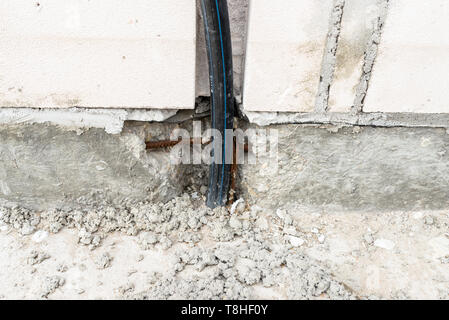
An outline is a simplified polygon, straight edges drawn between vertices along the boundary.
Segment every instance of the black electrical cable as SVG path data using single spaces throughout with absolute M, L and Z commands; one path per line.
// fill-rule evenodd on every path
M 212 150 L 213 160 L 210 166 L 209 183 L 209 188 L 207 198 L 207 205 L 212 208 L 226 205 L 228 197 L 231 171 L 231 160 L 227 158 L 227 148 L 232 148 L 233 144 L 233 140 L 226 137 L 226 130 L 233 130 L 234 107 L 232 51 L 230 27 L 228 11 L 227 0 L 201 0 L 202 11 L 206 37 L 206 45 L 208 53 L 210 82 L 211 108 L 211 122 L 212 128 L 217 130 L 221 133 L 222 141 L 221 146 L 216 143 L 212 143 Z M 221 160 L 215 157 L 221 153 Z M 216 148 L 221 148 L 220 153 Z

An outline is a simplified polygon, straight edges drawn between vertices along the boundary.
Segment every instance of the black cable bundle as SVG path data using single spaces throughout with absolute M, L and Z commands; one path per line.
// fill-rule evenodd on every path
M 206 36 L 206 45 L 208 53 L 209 65 L 211 105 L 211 114 L 212 128 L 217 130 L 221 133 L 222 141 L 221 151 L 222 159 L 214 159 L 210 167 L 209 182 L 209 187 L 207 199 L 207 205 L 212 208 L 226 205 L 228 197 L 230 180 L 231 166 L 232 161 L 226 158 L 226 148 L 233 147 L 233 141 L 227 141 L 226 130 L 233 129 L 234 104 L 233 81 L 232 49 L 230 27 L 227 0 L 201 0 L 203 18 Z M 213 155 L 218 153 L 214 151 L 217 145 L 213 143 L 212 151 Z

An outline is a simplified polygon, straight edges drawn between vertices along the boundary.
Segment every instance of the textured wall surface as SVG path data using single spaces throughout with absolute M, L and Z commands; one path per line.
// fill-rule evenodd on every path
M 91 129 L 81 134 L 56 127 L 42 124 L 32 125 L 0 125 L 0 204 L 17 205 L 36 209 L 61 208 L 75 208 L 81 206 L 113 205 L 118 206 L 143 201 L 167 201 L 180 194 L 186 181 L 186 174 L 181 166 L 170 165 L 170 153 L 164 151 L 145 152 L 145 138 L 166 139 L 173 128 L 167 125 L 135 126 L 130 125 L 119 135 L 108 134 L 102 129 Z
M 444 129 L 414 128 L 397 128 L 349 127 L 340 129 L 312 126 L 290 125 L 268 127 L 279 131 L 278 157 L 260 157 L 258 165 L 242 165 L 242 184 L 245 195 L 258 205 L 275 209 L 282 204 L 310 210 L 362 210 L 367 211 L 392 210 L 449 209 L 449 136 Z M 277 168 L 271 161 L 278 161 Z

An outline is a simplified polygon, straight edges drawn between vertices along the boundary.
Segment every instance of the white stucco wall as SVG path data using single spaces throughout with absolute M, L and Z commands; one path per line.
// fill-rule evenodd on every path
M 193 0 L 135 0 L 129 1 L 113 0 L 1 0 L 0 8 L 0 107 L 32 107 L 49 108 L 78 106 L 83 107 L 130 108 L 193 108 L 195 97 L 196 6 Z
M 332 85 L 329 94 L 329 110 L 333 112 L 349 112 L 354 102 L 354 98 L 357 93 L 357 87 L 360 81 L 364 60 L 364 55 L 367 48 L 367 44 L 374 30 L 376 25 L 375 21 L 379 14 L 377 4 L 378 0 L 346 0 L 343 13 L 336 57 L 334 76 Z
M 388 16 L 380 45 L 378 54 L 365 104 L 364 110 L 368 112 L 402 112 L 425 113 L 449 113 L 449 17 L 449 1 L 443 0 L 422 1 L 418 0 L 392 0 L 390 4 Z
M 445 32 L 448 26 L 449 6 L 445 0 L 424 1 L 418 0 L 285 0 L 276 2 L 265 0 L 228 0 L 234 53 L 234 83 L 237 98 L 246 112 L 275 112 L 289 114 L 310 113 L 361 113 L 365 112 L 406 113 L 449 113 L 449 82 L 445 80 L 449 71 L 449 33 Z M 198 8 L 199 0 L 135 0 L 126 2 L 119 0 L 1 0 L 0 8 L 0 107 L 61 108 L 73 107 L 102 108 L 184 109 L 194 107 L 195 96 L 209 95 L 208 70 L 202 22 Z M 262 115 L 268 119 L 274 119 L 273 115 Z M 335 9 L 343 7 L 341 14 Z
M 328 27 L 328 20 L 332 5 L 332 0 L 317 1 L 313 0 L 285 0 L 281 1 L 261 0 L 250 1 L 244 89 L 243 101 L 245 110 L 252 111 L 278 111 L 301 112 L 313 111 L 319 82 L 320 70 Z

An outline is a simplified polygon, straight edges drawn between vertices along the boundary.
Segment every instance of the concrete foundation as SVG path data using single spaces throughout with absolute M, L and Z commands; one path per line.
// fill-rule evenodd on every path
M 120 135 L 107 134 L 103 129 L 91 129 L 81 134 L 55 126 L 43 124 L 25 125 L 0 125 L 0 202 L 4 205 L 17 205 L 37 210 L 50 208 L 73 209 L 79 207 L 108 205 L 121 206 L 143 201 L 167 201 L 180 194 L 187 181 L 182 167 L 170 165 L 169 152 L 163 151 L 146 152 L 144 138 L 167 139 L 174 126 L 153 123 L 144 125 L 128 123 Z
M 315 210 L 335 209 L 339 211 L 363 210 L 367 211 L 449 209 L 449 136 L 445 128 L 393 128 L 349 126 L 341 128 L 330 125 L 296 125 L 266 126 L 270 130 L 277 129 L 279 134 L 278 157 L 278 167 L 262 158 L 261 164 L 240 166 L 240 196 L 259 206 L 274 209 L 280 207 L 300 207 L 305 210 Z M 9 206 L 16 205 L 39 210 L 55 208 L 68 209 L 108 205 L 117 206 L 131 206 L 138 202 L 146 201 L 167 202 L 180 194 L 187 185 L 207 185 L 207 166 L 171 166 L 169 149 L 145 151 L 145 140 L 167 140 L 176 124 L 127 122 L 123 131 L 120 135 L 107 134 L 103 129 L 90 129 L 80 134 L 55 126 L 44 124 L 0 126 L 0 203 Z

